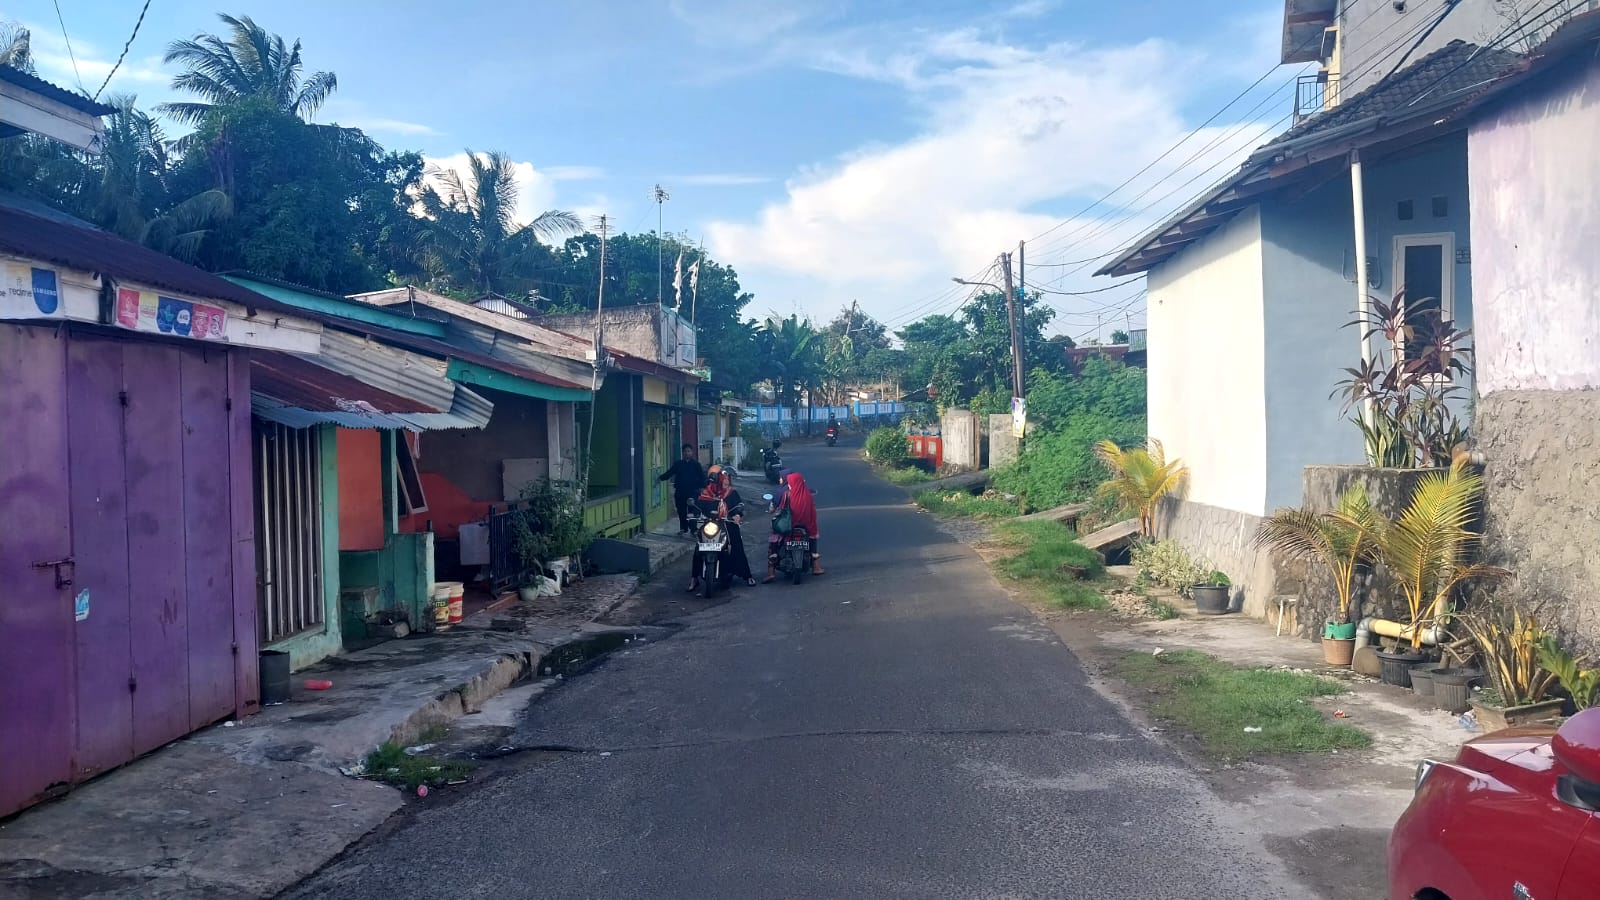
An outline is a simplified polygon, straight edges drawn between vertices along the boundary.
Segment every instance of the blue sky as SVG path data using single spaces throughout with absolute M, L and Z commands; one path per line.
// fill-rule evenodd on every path
M 1229 0 L 1009 0 L 974 2 L 684 0 L 519 4 L 281 0 L 231 9 L 303 44 L 308 68 L 335 70 L 341 87 L 316 119 L 363 127 L 388 147 L 416 149 L 448 165 L 465 150 L 503 150 L 521 163 L 528 211 L 561 207 L 592 216 L 604 211 L 625 232 L 654 228 L 653 183 L 667 187 L 666 228 L 705 243 L 758 297 L 748 315 L 799 311 L 826 319 L 853 299 L 890 325 L 959 305 L 950 276 L 979 274 L 996 254 L 1057 224 L 1134 173 L 1275 64 L 1281 3 Z M 1288 110 L 1284 68 L 1241 104 L 1100 209 L 1029 244 L 1029 267 L 1105 253 L 1215 179 Z M 139 13 L 138 0 L 59 0 L 78 65 L 75 76 L 50 0 L 0 0 L 0 17 L 30 26 L 42 75 L 65 85 L 99 86 Z M 171 97 L 160 53 L 172 39 L 220 29 L 214 2 L 152 0 L 145 24 L 110 88 L 150 103 Z M 1066 333 L 1091 333 L 1098 322 L 1140 324 L 1138 285 L 1084 297 L 1049 295 Z M 1104 287 L 1111 282 L 1053 265 L 1032 269 L 1028 281 L 1066 292 Z

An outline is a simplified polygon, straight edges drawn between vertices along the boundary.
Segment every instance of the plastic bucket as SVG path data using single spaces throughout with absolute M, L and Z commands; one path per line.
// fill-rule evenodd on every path
M 432 598 L 434 614 L 434 624 L 439 625 L 448 624 L 449 620 L 450 588 L 450 583 L 435 583 L 432 592 Z
M 462 622 L 464 614 L 464 596 L 465 584 L 460 582 L 450 582 L 447 607 L 449 624 L 458 624 Z

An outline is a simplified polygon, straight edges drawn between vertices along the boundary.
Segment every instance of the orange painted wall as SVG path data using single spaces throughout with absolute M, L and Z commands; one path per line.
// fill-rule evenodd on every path
M 382 433 L 376 430 L 339 428 L 337 433 L 339 521 L 339 550 L 380 550 L 384 548 L 382 469 Z
M 401 517 L 399 530 L 403 533 L 417 533 L 425 530 L 430 520 L 438 537 L 446 540 L 458 538 L 460 525 L 484 519 L 492 506 L 503 505 L 473 499 L 448 479 L 437 473 L 423 471 L 420 476 L 429 507 L 427 512 Z

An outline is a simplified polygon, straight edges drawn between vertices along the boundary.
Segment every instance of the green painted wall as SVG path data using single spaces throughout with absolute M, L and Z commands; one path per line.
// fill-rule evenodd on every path
M 654 529 L 675 517 L 671 485 L 658 480 L 659 476 L 667 470 L 675 459 L 671 447 L 680 442 L 674 440 L 674 415 L 672 410 L 654 406 L 646 406 L 644 412 L 644 438 L 641 456 L 645 479 L 646 517 L 646 529 Z
M 607 377 L 601 389 L 595 396 L 593 435 L 590 455 L 589 488 L 588 494 L 592 498 L 605 496 L 627 488 L 631 485 L 624 477 L 622 463 L 625 451 L 622 439 L 623 425 L 626 421 L 627 405 L 629 399 L 628 378 L 619 376 Z M 580 420 L 578 426 L 582 431 L 588 428 L 587 420 Z
M 347 551 L 340 554 L 340 585 L 344 588 L 378 587 L 377 607 L 384 609 L 398 608 L 406 610 L 415 624 L 431 617 L 431 592 L 434 579 L 434 535 L 430 532 L 398 534 L 398 496 L 396 484 L 395 442 L 400 439 L 395 431 L 384 431 L 382 465 L 385 541 L 385 549 L 372 551 Z
M 339 600 L 341 565 L 339 546 L 337 432 L 333 425 L 318 426 L 322 525 L 322 589 L 324 608 L 324 626 L 320 631 L 306 632 L 267 647 L 270 649 L 290 652 L 292 669 L 299 670 L 339 652 L 342 646 Z

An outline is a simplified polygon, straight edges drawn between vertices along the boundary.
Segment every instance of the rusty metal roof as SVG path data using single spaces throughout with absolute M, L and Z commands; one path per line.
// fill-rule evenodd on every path
M 0 201 L 0 250 L 65 266 L 198 298 L 230 301 L 254 309 L 293 315 L 300 318 L 326 322 L 327 316 L 289 306 L 114 234 L 83 223 L 37 215 Z
M 272 398 L 292 407 L 321 412 L 429 413 L 445 411 L 440 407 L 391 392 L 301 358 L 287 354 L 262 352 L 251 355 L 252 391 Z

